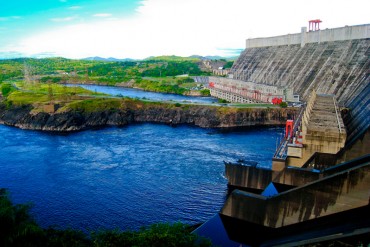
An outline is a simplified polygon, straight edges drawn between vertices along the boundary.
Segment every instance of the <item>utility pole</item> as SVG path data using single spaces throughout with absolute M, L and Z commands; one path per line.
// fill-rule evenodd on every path
M 85 80 L 87 84 L 89 78 L 88 75 L 88 68 L 86 68 Z

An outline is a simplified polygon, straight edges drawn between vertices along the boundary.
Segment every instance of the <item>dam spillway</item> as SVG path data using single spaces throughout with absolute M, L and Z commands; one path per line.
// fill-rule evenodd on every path
M 370 25 L 359 25 L 361 26 L 346 27 L 328 30 L 309 32 L 303 32 L 298 34 L 267 38 L 247 40 L 247 46 L 235 63 L 231 69 L 230 73 L 234 79 L 290 88 L 304 99 L 306 99 L 313 88 L 320 89 L 320 93 L 331 94 L 335 94 L 340 105 L 345 105 L 354 97 L 361 92 L 369 81 L 370 53 Z M 306 42 L 294 42 L 294 37 L 300 36 L 302 40 L 306 39 Z M 348 34 L 347 36 L 341 35 L 343 32 Z
M 211 85 L 211 95 L 214 91 L 214 96 L 228 100 L 235 99 L 239 102 L 250 102 L 250 100 L 257 102 L 271 102 L 272 97 L 283 97 L 287 100 L 297 94 L 302 101 L 307 101 L 310 94 L 313 90 L 323 94 L 334 94 L 340 108 L 346 108 L 350 112 L 343 118 L 349 135 L 347 142 L 351 142 L 360 134 L 364 133 L 370 125 L 370 85 L 370 23 L 365 25 L 347 26 L 339 28 L 314 31 L 307 32 L 303 27 L 301 33 L 290 34 L 274 37 L 250 39 L 246 40 L 246 48 L 233 65 L 227 78 L 210 77 L 210 82 L 216 82 Z M 248 93 L 244 92 L 245 87 Z M 290 96 L 285 92 L 290 92 Z
M 300 33 L 267 38 L 247 39 L 246 48 L 233 65 L 227 77 L 210 77 L 209 81 L 210 91 L 217 97 L 237 102 L 255 102 L 274 103 L 270 100 L 275 97 L 293 102 L 296 94 L 304 103 L 301 113 L 305 108 L 302 127 L 297 133 L 304 133 L 302 140 L 311 139 L 299 143 L 304 148 L 309 149 L 315 146 L 302 163 L 289 163 L 283 158 L 281 169 L 267 169 L 246 164 L 225 163 L 225 175 L 228 180 L 230 194 L 219 215 L 224 230 L 232 241 L 251 244 L 255 246 L 273 246 L 285 243 L 291 246 L 350 236 L 360 236 L 365 233 L 369 236 L 369 193 L 370 93 L 370 24 L 307 32 L 304 27 Z M 337 141 L 329 129 L 338 129 Z M 314 99 L 312 92 L 318 92 L 319 99 Z M 322 150 L 325 145 L 333 150 Z M 294 122 L 302 121 L 299 117 Z M 248 240 L 243 237 L 248 233 Z M 253 237 L 259 234 L 264 237 Z

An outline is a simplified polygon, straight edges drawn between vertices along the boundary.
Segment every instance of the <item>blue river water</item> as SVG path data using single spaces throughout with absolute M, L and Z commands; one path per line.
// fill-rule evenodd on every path
M 130 88 L 119 87 L 109 86 L 91 85 L 87 85 L 77 84 L 78 85 L 70 84 L 66 84 L 69 86 L 79 86 L 92 91 L 109 94 L 115 96 L 125 96 L 133 98 L 145 99 L 157 101 L 174 101 L 178 102 L 199 103 L 207 103 L 205 104 L 215 103 L 218 101 L 217 98 L 211 97 L 199 97 L 171 94 L 161 93 L 146 91 L 138 89 Z
M 164 222 L 183 222 L 189 224 L 199 224 L 209 219 L 222 208 L 227 192 L 227 181 L 224 176 L 224 161 L 234 162 L 239 159 L 250 161 L 257 161 L 260 166 L 270 167 L 277 140 L 284 130 L 280 127 L 254 128 L 241 131 L 222 131 L 215 129 L 206 129 L 190 126 L 172 126 L 149 124 L 135 124 L 120 128 L 113 127 L 66 134 L 59 134 L 26 130 L 0 125 L 0 188 L 7 188 L 14 203 L 29 203 L 33 205 L 31 212 L 39 224 L 45 227 L 51 226 L 68 227 L 83 230 L 114 229 L 136 229 L 153 223 Z M 121 90 L 133 92 L 130 89 L 86 86 L 92 90 L 116 95 Z M 138 95 L 144 91 L 137 90 L 131 97 L 151 97 Z M 159 95 L 164 100 L 170 100 L 164 96 L 172 97 L 177 95 Z

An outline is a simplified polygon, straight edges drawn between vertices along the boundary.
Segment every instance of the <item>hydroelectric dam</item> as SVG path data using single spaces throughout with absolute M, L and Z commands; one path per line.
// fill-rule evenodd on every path
M 219 214 L 196 230 L 200 235 L 210 237 L 215 245 L 226 246 L 293 246 L 351 237 L 370 236 L 370 95 L 370 24 L 364 24 L 323 30 L 302 28 L 301 32 L 274 37 L 246 39 L 246 47 L 225 77 L 209 76 L 209 86 L 212 96 L 233 102 L 250 103 L 272 103 L 277 99 L 302 105 L 297 115 L 287 121 L 285 136 L 273 158 L 271 169 L 261 168 L 250 162 L 225 163 L 225 175 L 228 180 L 229 196 Z M 213 234 L 209 234 L 210 229 L 215 229 L 214 225 L 218 225 L 217 230 L 213 230 Z M 221 238 L 223 234 L 227 240 Z

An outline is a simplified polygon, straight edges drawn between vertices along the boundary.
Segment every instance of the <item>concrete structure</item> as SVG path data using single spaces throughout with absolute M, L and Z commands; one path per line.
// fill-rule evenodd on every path
M 300 100 L 307 101 L 313 89 L 318 89 L 322 94 L 334 94 L 339 107 L 348 109 L 343 120 L 347 128 L 348 135 L 347 142 L 352 142 L 370 126 L 370 109 L 369 105 L 370 83 L 369 71 L 370 65 L 370 24 L 345 27 L 308 32 L 304 27 L 301 33 L 284 35 L 276 37 L 249 39 L 247 43 L 247 47 L 234 63 L 230 72 L 233 79 L 246 82 L 250 82 L 272 86 L 287 88 L 300 96 Z
M 284 161 L 283 167 L 280 171 L 260 167 L 234 164 L 229 164 L 225 165 L 225 175 L 231 188 L 237 188 L 251 192 L 261 193 L 271 182 L 288 185 L 294 187 L 303 186 L 326 176 L 329 176 L 333 174 L 333 167 L 345 163 L 355 160 L 359 157 L 363 157 L 370 154 L 370 129 L 368 129 L 365 133 L 358 138 L 352 145 L 348 145 L 337 154 L 324 154 L 316 153 L 300 168 L 292 166 L 286 166 Z
M 228 78 L 218 77 L 209 77 L 209 85 L 210 91 L 212 96 L 219 98 L 224 99 L 231 102 L 250 103 L 272 103 L 273 98 L 281 98 L 285 101 L 295 102 L 297 98 L 294 98 L 293 91 L 290 89 L 285 88 L 271 85 L 254 83 L 249 81 L 245 81 Z
M 299 167 L 303 166 L 312 155 L 317 152 L 322 153 L 336 154 L 344 147 L 346 139 L 346 130 L 336 101 L 333 95 L 317 94 L 314 90 L 307 104 L 306 109 L 302 117 L 301 125 L 291 138 L 289 143 L 287 143 L 287 156 L 286 165 Z
M 294 94 L 300 95 L 302 100 L 306 100 L 313 88 L 319 89 L 322 93 L 335 95 L 340 105 L 346 106 L 355 98 L 354 95 L 359 94 L 369 82 L 368 69 L 370 66 L 369 52 L 370 46 L 370 25 L 362 25 L 321 31 L 309 32 L 304 31 L 300 34 L 288 35 L 276 37 L 249 40 L 247 47 L 233 65 L 230 71 L 234 80 L 250 81 L 259 84 L 265 84 L 284 87 L 293 90 Z M 304 44 L 305 45 L 301 46 L 301 40 L 303 36 Z
M 217 69 L 213 69 L 212 72 L 214 75 L 220 76 L 224 76 L 228 75 L 230 71 L 229 69 L 225 69 L 222 67 L 221 67 Z
M 227 231 L 230 237 L 236 231 L 256 240 L 252 245 L 258 246 L 262 243 L 268 246 L 283 245 L 290 242 L 294 246 L 321 241 L 316 236 L 323 236 L 327 239 L 335 239 L 346 235 L 353 236 L 370 231 L 370 193 L 370 96 L 370 24 L 363 25 L 308 32 L 304 27 L 301 33 L 268 38 L 253 39 L 247 40 L 247 47 L 234 64 L 231 70 L 231 80 L 214 82 L 214 88 L 233 94 L 242 95 L 241 86 L 252 82 L 254 86 L 262 84 L 290 89 L 300 95 L 308 103 L 294 120 L 293 132 L 295 139 L 287 138 L 278 149 L 274 161 L 273 169 L 261 168 L 255 165 L 225 164 L 225 174 L 228 180 L 230 195 L 220 213 L 221 220 L 226 218 L 234 226 L 233 232 Z M 261 234 L 262 238 L 251 236 L 249 232 Z M 321 93 L 310 96 L 314 88 Z M 301 238 L 303 242 L 298 241 L 295 237 L 302 232 Z M 281 242 L 280 233 L 284 233 L 286 239 Z M 279 239 L 274 242 L 265 242 L 266 239 Z M 305 233 L 307 229 L 314 233 L 309 236 Z M 248 244 L 247 238 L 238 242 Z
M 339 41 L 361 39 L 366 39 L 370 38 L 370 24 L 364 24 L 366 25 L 348 26 L 331 29 L 320 30 L 309 32 L 307 32 L 307 28 L 303 26 L 301 33 L 290 34 L 273 37 L 246 39 L 246 48 L 254 48 L 276 46 L 281 46 L 298 44 L 302 47 L 309 43 L 318 43 Z
M 303 186 L 291 189 L 273 196 L 264 196 L 239 190 L 234 190 L 221 210 L 221 214 L 254 223 L 260 225 L 274 228 L 281 227 L 306 221 L 348 210 L 369 205 L 370 171 L 370 156 L 368 156 L 362 165 L 348 168 L 344 170 L 335 172 L 334 175 L 325 176 Z
M 265 38 L 247 39 L 246 48 L 233 65 L 229 73 L 229 77 L 237 81 L 241 81 L 263 85 L 273 86 L 290 90 L 301 97 L 304 102 L 313 88 L 318 88 L 322 93 L 335 95 L 340 105 L 347 105 L 352 96 L 358 94 L 369 81 L 368 70 L 370 63 L 369 59 L 370 37 L 370 24 L 353 26 L 307 32 L 307 28 L 302 28 L 301 33 L 291 34 L 274 37 Z M 222 95 L 218 90 L 214 96 L 218 97 Z M 294 102 L 298 101 L 297 98 L 292 98 Z

